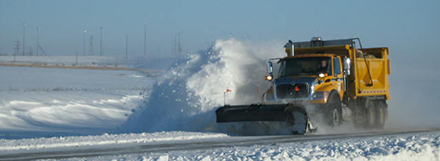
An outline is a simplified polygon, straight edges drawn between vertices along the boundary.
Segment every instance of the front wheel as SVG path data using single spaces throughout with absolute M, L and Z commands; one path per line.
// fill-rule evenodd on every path
M 327 106 L 326 108 L 330 111 L 326 114 L 328 118 L 328 122 L 329 126 L 333 127 L 337 127 L 341 125 L 342 123 L 342 112 L 341 101 L 339 95 L 336 93 L 331 93 L 330 97 L 329 95 L 329 101 L 327 102 Z
M 331 122 L 331 126 L 336 127 L 341 125 L 341 119 L 342 121 L 341 117 L 342 118 L 340 109 L 336 108 L 333 108 L 331 114 L 332 114 L 331 117 L 332 117 Z

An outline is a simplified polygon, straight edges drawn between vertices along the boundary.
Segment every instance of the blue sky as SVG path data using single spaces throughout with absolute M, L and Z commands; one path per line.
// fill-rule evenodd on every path
M 23 34 L 23 23 L 26 23 L 26 46 L 31 47 L 35 50 L 37 26 L 41 27 L 40 44 L 52 55 L 82 53 L 83 41 L 83 30 L 87 29 L 87 34 L 94 36 L 95 53 L 99 52 L 99 28 L 103 26 L 105 54 L 110 55 L 117 55 L 125 52 L 125 35 L 129 36 L 130 55 L 143 55 L 143 23 L 147 21 L 147 51 L 166 56 L 170 54 L 174 36 L 181 31 L 182 47 L 191 52 L 206 48 L 215 40 L 228 38 L 231 34 L 238 39 L 248 39 L 257 41 L 276 40 L 286 41 L 291 38 L 294 42 L 308 40 L 313 36 L 319 35 L 326 39 L 335 39 L 353 37 L 360 37 L 365 47 L 380 46 L 389 46 L 391 52 L 402 54 L 409 58 L 420 58 L 413 53 L 425 53 L 433 56 L 438 60 L 439 43 L 440 13 L 438 9 L 440 2 L 433 0 L 416 1 L 410 0 L 390 0 L 386 1 L 374 0 L 369 1 L 351 0 L 326 1 L 322 0 L 301 1 L 289 0 L 272 1 L 266 0 L 192 0 L 178 1 L 170 0 L 144 1 L 86 0 L 0 0 L 0 53 L 13 53 L 13 41 L 22 40 Z

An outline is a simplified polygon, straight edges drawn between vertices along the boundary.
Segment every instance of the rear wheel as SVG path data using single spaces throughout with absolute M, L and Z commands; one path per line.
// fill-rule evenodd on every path
M 366 104 L 365 105 L 366 109 L 365 116 L 365 122 L 364 124 L 365 128 L 374 128 L 376 124 L 376 108 L 373 101 L 367 100 Z
M 386 104 L 385 101 L 378 101 L 376 105 L 376 118 L 375 127 L 379 129 L 383 129 L 385 124 L 385 122 L 388 116 L 388 109 Z

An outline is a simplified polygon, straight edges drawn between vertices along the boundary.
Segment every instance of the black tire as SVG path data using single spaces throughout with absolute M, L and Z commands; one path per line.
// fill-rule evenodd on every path
M 373 101 L 367 100 L 365 106 L 365 118 L 364 127 L 368 129 L 371 129 L 375 127 L 376 125 L 376 106 Z
M 376 118 L 374 119 L 376 120 L 375 124 L 375 128 L 379 129 L 383 129 L 387 118 L 388 116 L 388 110 L 387 105 L 385 101 L 381 100 L 376 103 L 375 114 Z
M 329 111 L 325 114 L 327 117 L 327 121 L 329 126 L 333 127 L 337 127 L 341 125 L 342 123 L 342 112 L 341 101 L 339 96 L 340 95 L 335 92 L 332 92 L 329 97 L 329 101 L 327 102 L 326 109 Z

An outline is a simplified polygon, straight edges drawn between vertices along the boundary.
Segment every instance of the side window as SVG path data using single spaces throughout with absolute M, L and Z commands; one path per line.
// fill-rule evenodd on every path
M 334 75 L 335 77 L 340 74 L 341 74 L 340 61 L 338 57 L 335 57 L 334 60 Z

